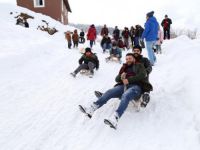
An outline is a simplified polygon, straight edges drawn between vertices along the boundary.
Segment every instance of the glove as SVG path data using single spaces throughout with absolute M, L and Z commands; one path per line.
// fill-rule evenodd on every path
M 124 71 L 121 75 L 121 80 L 125 79 L 126 77 L 126 73 Z

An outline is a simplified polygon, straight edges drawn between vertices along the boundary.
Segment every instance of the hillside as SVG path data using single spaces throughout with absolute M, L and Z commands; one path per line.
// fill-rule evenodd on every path
M 119 101 L 115 99 L 102 108 L 97 111 L 92 119 L 88 120 L 78 109 L 78 104 L 88 105 L 95 100 L 94 90 L 99 90 L 104 91 L 114 85 L 114 79 L 121 65 L 114 63 L 106 63 L 104 59 L 109 54 L 103 54 L 98 42 L 92 50 L 98 55 L 100 62 L 100 68 L 91 79 L 86 76 L 78 75 L 76 79 L 72 78 L 69 74 L 77 67 L 79 59 L 81 55 L 78 49 L 68 50 L 66 41 L 63 33 L 68 30 L 72 30 L 75 28 L 68 26 L 64 26 L 58 22 L 48 17 L 13 5 L 0 4 L 0 36 L 0 98 L 0 150 L 102 150 L 119 150 L 123 149 L 130 150 L 198 150 L 200 146 L 200 106 L 199 95 L 200 80 L 199 76 L 200 52 L 200 40 L 191 40 L 184 36 L 168 41 L 163 44 L 163 54 L 158 56 L 158 60 L 150 77 L 154 90 L 151 94 L 151 101 L 148 107 L 136 113 L 131 104 L 119 122 L 118 130 L 113 130 L 103 124 L 103 119 L 111 115 L 118 105 Z M 14 15 L 10 15 L 11 10 L 13 12 L 25 12 L 35 17 L 35 19 L 30 21 L 30 28 L 28 29 L 15 25 Z M 59 32 L 52 36 L 49 35 L 36 29 L 43 19 L 47 20 L 51 26 L 58 28 Z M 87 47 L 88 43 L 84 45 L 80 45 L 79 48 Z M 123 56 L 128 53 L 124 51 Z

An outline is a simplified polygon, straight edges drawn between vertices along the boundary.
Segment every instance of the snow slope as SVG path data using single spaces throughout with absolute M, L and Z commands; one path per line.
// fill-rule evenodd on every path
M 151 101 L 147 108 L 138 113 L 133 108 L 131 104 L 119 122 L 118 130 L 114 130 L 104 125 L 103 119 L 109 116 L 113 113 L 119 102 L 116 98 L 95 113 L 94 117 L 90 120 L 80 113 L 77 106 L 81 104 L 87 105 L 96 100 L 93 91 L 98 90 L 104 91 L 114 85 L 114 79 L 121 65 L 113 63 L 106 64 L 104 60 L 107 54 L 102 54 L 101 49 L 98 43 L 95 45 L 94 50 L 97 54 L 100 60 L 100 68 L 92 79 L 82 75 L 78 75 L 76 79 L 72 78 L 69 74 L 78 65 L 77 61 L 81 55 L 77 49 L 68 50 L 63 32 L 70 30 L 74 27 L 64 26 L 48 17 L 12 5 L 0 4 L 0 48 L 0 150 L 95 150 L 107 150 L 114 149 L 118 150 L 122 149 L 131 150 L 135 149 L 140 150 L 197 150 L 200 146 L 200 111 L 199 92 L 200 82 L 199 75 L 200 41 L 199 39 L 191 41 L 186 37 L 180 37 L 174 40 L 165 42 L 163 46 L 163 54 L 158 56 L 158 61 L 151 75 L 151 81 L 154 86 L 154 90 L 151 95 Z M 27 12 L 36 18 L 29 22 L 31 27 L 28 29 L 15 25 L 14 15 L 9 15 L 10 11 L 20 11 Z M 49 21 L 51 25 L 59 29 L 60 32 L 51 37 L 46 33 L 36 30 L 37 25 L 40 24 L 42 19 Z M 86 47 L 88 43 L 84 45 L 80 45 L 79 48 Z

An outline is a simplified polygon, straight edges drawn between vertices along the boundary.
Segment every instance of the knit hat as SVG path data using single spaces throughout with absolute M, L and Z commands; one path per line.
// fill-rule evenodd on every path
M 135 49 L 139 49 L 141 53 L 142 51 L 142 47 L 139 45 L 137 45 L 133 47 L 133 51 Z
M 153 17 L 154 13 L 154 11 L 150 11 L 152 12 L 149 12 L 145 15 L 148 17 Z
M 87 47 L 86 49 L 85 47 L 85 54 L 87 52 L 91 52 L 91 48 Z

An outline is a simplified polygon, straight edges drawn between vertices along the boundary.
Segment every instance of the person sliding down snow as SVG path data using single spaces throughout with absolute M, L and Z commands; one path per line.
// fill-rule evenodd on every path
M 118 75 L 116 76 L 115 81 L 117 82 L 116 86 L 111 89 L 110 89 L 103 94 L 96 102 L 93 102 L 91 106 L 87 107 L 86 107 L 79 105 L 80 110 L 84 113 L 90 117 L 92 117 L 93 113 L 98 109 L 108 102 L 111 98 L 120 98 L 120 103 L 117 109 L 109 119 L 105 119 L 104 122 L 106 124 L 113 128 L 117 128 L 118 121 L 120 117 L 121 117 L 128 106 L 129 102 L 138 98 L 141 94 L 142 90 L 149 86 L 151 84 L 144 80 L 147 75 L 146 71 L 143 65 L 139 63 L 136 63 L 136 59 L 132 53 L 128 53 L 126 56 L 126 62 L 121 68 Z
M 142 51 L 142 46 L 141 48 L 138 44 L 137 46 L 134 46 L 133 49 L 133 54 L 136 60 L 136 62 L 143 64 L 145 68 L 147 75 L 145 78 L 146 81 L 149 82 L 149 74 L 151 73 L 152 69 L 152 67 L 150 61 L 149 62 L 148 58 L 144 57 L 141 55 Z M 142 96 L 142 100 L 141 107 L 146 107 L 150 100 L 150 94 L 149 96 L 150 90 L 151 92 L 153 88 L 151 87 L 153 86 L 149 87 L 148 89 L 143 89 L 142 94 L 143 92 Z M 98 97 L 100 97 L 104 94 L 98 91 L 95 91 L 95 95 Z
M 137 46 L 134 46 L 133 49 L 133 53 L 136 59 L 136 62 L 143 64 L 145 68 L 147 73 L 146 80 L 147 81 L 149 82 L 149 74 L 151 73 L 152 69 L 151 63 L 150 62 L 148 58 L 144 57 L 143 58 L 142 51 L 142 46 L 141 48 L 138 44 Z M 142 93 L 143 93 L 142 96 L 142 100 L 141 107 L 146 107 L 150 100 L 150 94 L 149 96 L 150 90 L 151 92 L 153 88 L 151 87 L 147 90 L 143 90 Z
M 110 50 L 112 46 L 111 40 L 109 36 L 107 35 L 105 35 L 101 41 L 101 43 L 100 43 L 103 50 L 103 53 L 105 53 L 106 49 L 109 49 Z
M 113 42 L 112 45 L 112 47 L 110 51 L 110 56 L 106 58 L 106 61 L 108 61 L 112 58 L 114 57 L 117 58 L 120 63 L 121 63 L 122 52 L 120 48 L 117 47 L 117 43 L 115 42 Z
M 76 74 L 79 73 L 82 69 L 86 69 L 89 70 L 90 74 L 89 73 L 89 77 L 93 77 L 95 67 L 97 71 L 99 68 L 99 61 L 97 56 L 93 53 L 92 53 L 90 48 L 86 48 L 85 51 L 85 52 L 79 60 L 79 64 L 80 64 L 79 66 L 74 72 L 70 73 L 73 77 L 76 77 Z

